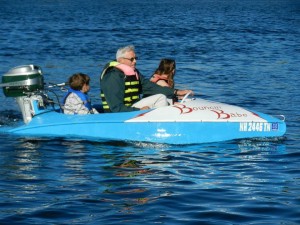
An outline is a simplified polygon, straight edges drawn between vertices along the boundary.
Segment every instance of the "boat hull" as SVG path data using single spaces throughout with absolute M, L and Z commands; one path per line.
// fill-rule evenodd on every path
M 222 103 L 214 102 L 201 99 L 189 99 L 188 101 L 176 105 L 159 108 L 153 110 L 118 113 L 104 113 L 88 115 L 67 115 L 54 111 L 46 111 L 34 116 L 29 123 L 20 127 L 10 130 L 10 133 L 27 136 L 60 137 L 92 140 L 96 141 L 113 140 L 147 142 L 174 144 L 191 144 L 226 141 L 237 139 L 271 137 L 278 137 L 283 136 L 286 131 L 286 125 L 284 121 L 277 118 L 262 113 L 250 111 L 243 108 Z

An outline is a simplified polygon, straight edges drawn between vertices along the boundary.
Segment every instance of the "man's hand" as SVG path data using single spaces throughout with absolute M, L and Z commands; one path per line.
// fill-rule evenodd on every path
M 145 106 L 139 109 L 142 110 L 146 110 L 151 108 L 149 106 Z

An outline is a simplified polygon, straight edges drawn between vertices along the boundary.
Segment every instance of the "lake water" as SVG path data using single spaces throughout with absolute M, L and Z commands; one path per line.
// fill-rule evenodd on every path
M 13 67 L 26 64 L 34 64 L 42 67 L 46 82 L 60 83 L 76 72 L 83 72 L 91 75 L 91 94 L 94 103 L 99 101 L 99 74 L 105 64 L 114 58 L 117 49 L 128 44 L 134 44 L 138 58 L 138 68 L 148 78 L 163 57 L 175 57 L 177 64 L 176 81 L 177 87 L 193 89 L 198 97 L 238 105 L 273 115 L 286 115 L 287 133 L 283 138 L 260 141 L 247 140 L 183 146 L 127 142 L 109 142 L 71 141 L 51 138 L 31 139 L 7 135 L 5 128 L 22 120 L 13 98 L 5 98 L 1 90 L 0 126 L 0 224 L 205 224 L 300 224 L 300 99 L 299 82 L 300 60 L 300 2 L 296 0 L 232 0 L 228 1 L 214 0 L 151 0 L 103 1 L 55 0 L 26 1 L 16 0 L 0 0 L 0 72 L 1 76 Z

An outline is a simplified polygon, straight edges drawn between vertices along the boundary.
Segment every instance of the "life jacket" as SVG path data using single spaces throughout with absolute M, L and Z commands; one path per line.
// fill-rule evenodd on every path
M 150 81 L 154 83 L 156 83 L 160 80 L 162 80 L 166 81 L 167 84 L 168 82 L 168 80 L 167 75 L 163 74 L 162 75 L 156 74 L 155 74 L 151 77 Z
M 169 83 L 168 84 L 168 79 L 166 74 L 158 75 L 160 74 L 155 74 L 151 77 L 150 81 L 154 83 L 156 83 L 161 80 L 164 80 L 168 85 L 168 87 L 171 87 Z M 172 99 L 173 105 L 176 102 L 178 102 L 178 98 L 175 94 Z
M 70 89 L 69 87 L 68 92 L 65 96 L 63 100 L 63 104 L 65 104 L 67 97 L 72 93 L 76 94 L 82 101 L 85 107 L 90 111 L 92 110 L 91 102 L 88 95 L 78 90 L 75 90 L 71 88 Z
M 104 69 L 101 74 L 100 81 L 102 80 L 108 70 L 112 68 L 116 68 L 123 72 L 125 76 L 124 83 L 125 81 L 125 83 L 124 104 L 129 107 L 131 106 L 140 99 L 140 82 L 138 72 L 131 67 L 121 63 L 114 61 L 112 61 L 105 66 Z M 103 106 L 103 110 L 106 112 L 111 112 L 110 108 L 107 102 L 104 94 L 102 90 L 101 91 L 101 97 Z

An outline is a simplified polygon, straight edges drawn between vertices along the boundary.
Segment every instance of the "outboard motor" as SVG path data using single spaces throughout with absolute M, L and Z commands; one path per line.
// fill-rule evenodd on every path
M 7 97 L 15 97 L 20 109 L 22 113 L 23 119 L 25 123 L 28 123 L 36 113 L 39 109 L 44 108 L 44 103 L 42 95 L 36 94 L 39 91 L 43 91 L 44 87 L 44 81 L 41 68 L 39 66 L 31 65 L 21 65 L 23 66 L 18 66 L 11 69 L 5 74 L 2 77 L 2 82 L 0 85 L 3 89 L 4 95 Z
M 42 71 L 40 67 L 33 65 L 24 65 L 22 66 L 18 66 L 11 69 L 5 74 L 2 77 L 2 82 L 1 86 L 5 86 L 3 88 L 4 93 L 6 97 L 15 97 L 26 96 L 28 93 L 33 92 L 39 90 L 43 90 L 44 86 L 44 80 L 42 75 Z

